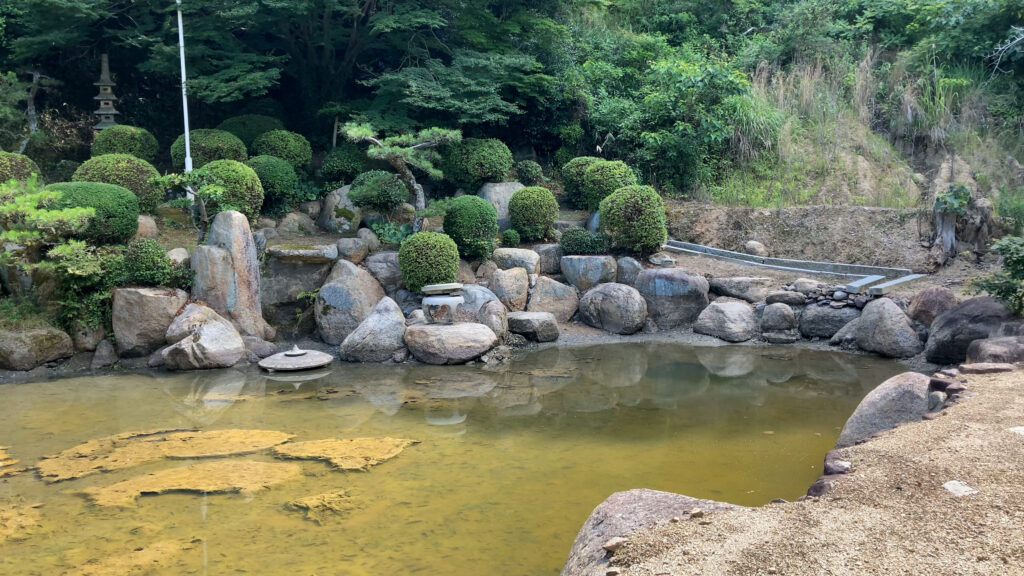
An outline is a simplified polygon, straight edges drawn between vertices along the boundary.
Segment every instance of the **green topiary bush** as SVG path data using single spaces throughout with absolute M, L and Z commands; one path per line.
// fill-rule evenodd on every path
M 345 141 L 326 155 L 321 166 L 321 173 L 324 180 L 328 182 L 343 183 L 351 182 L 356 176 L 370 169 L 370 163 L 365 150 L 354 143 Z
M 190 268 L 184 265 L 176 265 L 167 257 L 166 252 L 155 240 L 145 238 L 132 240 L 127 246 L 123 253 L 123 259 L 115 273 L 114 284 L 120 286 L 163 286 L 188 290 L 192 287 L 193 274 Z
M 102 130 L 94 137 L 91 149 L 91 156 L 95 157 L 110 154 L 127 154 L 151 163 L 155 160 L 158 150 L 158 143 L 153 134 L 143 128 L 125 125 L 114 125 Z
M 547 188 L 536 186 L 521 188 L 513 194 L 509 202 L 509 214 L 511 227 L 518 231 L 524 240 L 533 240 L 546 238 L 550 235 L 559 212 L 558 203 L 553 193 Z
M 448 148 L 445 155 L 445 175 L 448 180 L 461 186 L 468 186 L 474 190 L 485 182 L 501 182 L 505 181 L 512 167 L 514 159 L 511 152 L 504 143 L 496 139 L 478 139 L 468 138 Z
M 620 161 L 600 161 L 590 165 L 584 173 L 583 184 L 578 197 L 578 207 L 589 210 L 596 210 L 602 200 L 620 188 L 637 184 L 636 175 L 628 165 Z
M 65 182 L 48 185 L 45 189 L 62 191 L 63 195 L 55 207 L 60 209 L 78 207 L 92 207 L 96 212 L 86 229 L 76 237 L 95 245 L 124 244 L 133 238 L 137 232 L 139 211 L 138 199 L 132 192 L 121 186 L 106 183 L 86 182 Z
M 542 181 L 543 177 L 543 170 L 539 163 L 531 160 L 523 160 L 515 163 L 515 169 L 518 181 L 527 186 L 532 186 Z
M 592 233 L 581 227 L 571 227 L 563 231 L 560 241 L 560 245 L 564 255 L 581 255 L 604 254 L 608 252 L 610 247 L 607 237 L 600 233 Z
M 94 157 L 82 164 L 71 177 L 73 182 L 96 182 L 119 185 L 133 192 L 138 199 L 140 212 L 154 214 L 156 209 L 164 201 L 164 189 L 151 181 L 161 175 L 150 163 L 135 156 L 127 154 L 106 154 Z
M 42 178 L 42 173 L 38 166 L 32 159 L 25 155 L 0 151 L 0 183 L 9 181 L 13 179 L 22 182 L 27 181 L 32 174 L 36 174 L 39 178 Z
M 247 147 L 251 147 L 256 137 L 273 130 L 284 130 L 284 123 L 275 117 L 259 114 L 244 114 L 226 119 L 217 126 L 218 130 L 230 132 L 241 140 Z
M 522 241 L 520 234 L 514 229 L 508 229 L 501 233 L 501 245 L 504 247 L 517 247 Z
M 459 253 L 468 258 L 488 258 L 493 251 L 495 246 L 495 237 L 498 233 L 497 212 L 492 204 L 482 198 L 471 195 L 465 195 L 454 199 L 447 210 L 444 222 L 444 230 L 455 242 L 459 249 Z
M 561 171 L 563 186 L 567 196 L 574 206 L 579 206 L 584 177 L 587 168 L 593 164 L 603 160 L 597 157 L 582 156 L 574 158 L 563 165 Z
M 271 156 L 261 155 L 249 159 L 246 163 L 257 175 L 263 188 L 264 194 L 261 212 L 268 214 L 278 214 L 287 210 L 290 201 L 295 192 L 298 178 L 291 164 L 282 159 Z
M 370 209 L 382 215 L 387 215 L 408 199 L 410 193 L 395 173 L 379 170 L 373 170 L 357 175 L 353 181 L 348 196 L 349 200 L 357 207 Z
M 620 188 L 600 202 L 600 228 L 615 246 L 641 254 L 649 254 L 660 249 L 667 239 L 666 219 L 663 199 L 652 187 L 635 185 Z
M 312 160 L 312 150 L 309 141 L 300 134 L 284 130 L 271 130 L 260 135 L 253 140 L 252 149 L 254 154 L 274 156 L 288 161 L 298 173 L 303 173 Z
M 199 168 L 213 161 L 225 159 L 244 162 L 248 156 L 245 144 L 236 136 L 223 130 L 198 129 L 190 131 L 191 154 L 193 162 L 193 168 Z M 172 143 L 170 151 L 174 167 L 180 169 L 184 168 L 185 152 L 183 134 Z
M 459 253 L 455 242 L 446 234 L 425 231 L 411 235 L 402 242 L 398 255 L 399 265 L 407 289 L 412 292 L 419 292 L 425 285 L 449 283 L 454 282 L 457 277 L 459 261 Z
M 255 222 L 263 205 L 264 191 L 259 178 L 254 170 L 241 162 L 233 160 L 218 160 L 205 165 L 203 170 L 225 188 L 219 202 L 208 202 L 206 207 L 207 215 L 211 218 L 217 213 L 226 209 L 235 209 L 246 215 L 250 222 Z

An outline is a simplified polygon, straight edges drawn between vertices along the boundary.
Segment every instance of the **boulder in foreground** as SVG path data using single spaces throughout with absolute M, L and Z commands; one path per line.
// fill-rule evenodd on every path
M 907 372 L 888 379 L 873 390 L 862 400 L 846 423 L 835 446 L 841 448 L 851 446 L 865 440 L 875 433 L 891 429 L 902 423 L 920 420 L 928 411 L 929 377 L 915 372 Z
M 499 340 L 492 330 L 483 324 L 470 323 L 448 324 L 418 324 L 407 327 L 404 336 L 406 345 L 417 360 L 431 364 L 460 364 L 475 360 L 493 348 Z

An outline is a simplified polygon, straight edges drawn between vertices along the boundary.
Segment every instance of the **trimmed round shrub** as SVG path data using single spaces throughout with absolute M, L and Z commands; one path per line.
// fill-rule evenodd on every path
M 519 245 L 522 241 L 520 234 L 514 229 L 509 229 L 502 232 L 501 239 L 501 245 L 505 247 L 514 247 Z
M 284 160 L 273 156 L 261 155 L 249 159 L 246 163 L 257 175 L 263 188 L 264 193 L 261 211 L 267 213 L 283 209 L 288 203 L 290 198 L 294 195 L 298 178 L 291 164 Z
M 445 231 L 455 242 L 461 255 L 470 259 L 477 258 L 488 258 L 495 248 L 495 238 L 498 233 L 497 212 L 492 204 L 486 200 L 477 196 L 465 195 L 456 198 L 451 202 L 445 215 L 444 226 Z
M 199 129 L 190 131 L 190 138 L 191 152 L 194 168 L 199 168 L 213 161 L 225 159 L 244 162 L 248 156 L 245 144 L 236 136 L 223 130 Z M 184 135 L 180 135 L 172 144 L 170 150 L 173 166 L 179 170 L 184 167 L 185 156 Z
M 561 171 L 563 186 L 568 198 L 572 201 L 574 205 L 579 206 L 579 197 L 582 189 L 584 176 L 586 169 L 594 163 L 602 161 L 599 157 L 581 156 L 572 159 L 563 165 Z
M 512 167 L 514 159 L 512 153 L 504 143 L 496 139 L 476 139 L 470 138 L 453 145 L 447 150 L 445 166 L 447 179 L 457 184 L 475 188 L 486 182 L 501 182 L 505 181 Z
M 600 202 L 600 227 L 615 246 L 629 250 L 635 253 L 648 254 L 659 250 L 667 239 L 666 217 L 663 199 L 653 187 L 633 185 L 620 188 Z
M 239 138 L 247 147 L 251 147 L 257 137 L 269 131 L 284 129 L 284 123 L 275 117 L 259 114 L 243 114 L 226 119 L 218 125 L 217 129 L 229 132 Z
M 127 154 L 151 163 L 155 160 L 158 150 L 158 142 L 154 135 L 146 129 L 127 125 L 114 125 L 100 131 L 94 138 L 91 148 L 91 153 L 93 157 L 111 154 Z
M 559 213 L 558 203 L 553 193 L 547 188 L 536 186 L 521 188 L 513 194 L 509 202 L 509 209 L 510 225 L 519 232 L 524 240 L 534 240 L 548 237 L 552 230 Z
M 160 176 L 159 172 L 148 162 L 133 155 L 119 153 L 96 156 L 83 163 L 72 176 L 73 182 L 96 182 L 119 185 L 133 192 L 138 199 L 140 211 L 144 213 L 155 213 L 156 209 L 164 200 L 164 189 L 150 181 Z
M 379 170 L 372 170 L 358 175 L 353 181 L 347 196 L 354 205 L 361 208 L 367 208 L 382 215 L 388 214 L 409 198 L 408 190 L 395 173 Z
M 297 172 L 303 172 L 312 160 L 312 149 L 308 140 L 302 135 L 297 133 L 279 129 L 266 132 L 255 138 L 252 145 L 253 153 L 259 155 L 269 155 L 284 159 L 290 163 Z
M 123 253 L 123 259 L 116 273 L 116 284 L 122 286 L 163 286 L 186 289 L 191 288 L 192 271 L 185 265 L 176 265 L 167 257 L 165 249 L 155 240 L 147 238 L 133 239 L 127 246 Z
M 227 208 L 235 209 L 246 215 L 250 222 L 255 222 L 263 203 L 264 191 L 258 175 L 253 169 L 239 161 L 225 159 L 212 162 L 204 166 L 204 170 L 211 176 L 219 181 L 225 188 L 221 202 L 209 202 L 206 207 L 208 218 Z
M 590 165 L 584 173 L 583 184 L 578 197 L 578 207 L 589 210 L 596 210 L 602 200 L 620 188 L 637 184 L 636 175 L 628 165 L 620 161 L 599 161 Z
M 354 177 L 370 169 L 370 163 L 365 150 L 354 143 L 345 142 L 332 150 L 324 157 L 321 167 L 322 178 L 328 182 L 351 182 Z
M 423 286 L 455 282 L 457 277 L 459 261 L 459 252 L 455 243 L 447 234 L 425 231 L 411 235 L 402 242 L 398 255 L 399 266 L 407 289 L 412 292 L 419 292 Z
M 607 237 L 600 233 L 592 233 L 581 227 L 575 226 L 563 231 L 560 241 L 560 245 L 564 255 L 582 255 L 603 254 L 609 252 L 609 243 Z
M 56 207 L 60 209 L 75 207 L 91 207 L 95 209 L 95 214 L 88 226 L 77 238 L 95 245 L 123 244 L 132 239 L 137 232 L 139 211 L 139 205 L 137 196 L 126 188 L 114 184 L 91 182 L 64 182 L 47 185 L 45 189 L 62 191 L 62 196 Z
M 0 151 L 0 182 L 6 182 L 10 180 L 26 181 L 30 178 L 32 174 L 36 174 L 41 180 L 42 173 L 38 166 L 32 159 L 25 155 Z
M 539 163 L 532 160 L 523 160 L 515 163 L 515 168 L 518 181 L 527 186 L 532 186 L 539 183 L 543 178 L 543 170 Z

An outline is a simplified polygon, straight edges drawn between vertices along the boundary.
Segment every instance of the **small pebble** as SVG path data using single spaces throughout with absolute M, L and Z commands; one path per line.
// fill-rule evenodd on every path
M 605 576 L 617 576 L 621 574 L 621 569 L 616 567 L 612 567 L 607 570 L 605 574 L 607 575 Z
M 627 541 L 627 539 L 623 537 L 614 537 L 607 541 L 603 546 L 604 549 L 609 552 L 614 552 L 621 548 Z
M 701 518 L 704 516 L 704 512 L 701 508 L 697 508 L 689 511 L 689 515 L 691 519 L 696 518 Z

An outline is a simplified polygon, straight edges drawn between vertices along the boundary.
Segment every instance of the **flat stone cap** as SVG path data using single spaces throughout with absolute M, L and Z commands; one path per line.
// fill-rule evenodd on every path
M 445 284 L 435 284 L 423 286 L 421 289 L 421 293 L 430 295 L 433 294 L 447 294 L 457 290 L 461 290 L 463 288 L 463 284 L 459 283 L 447 283 Z

